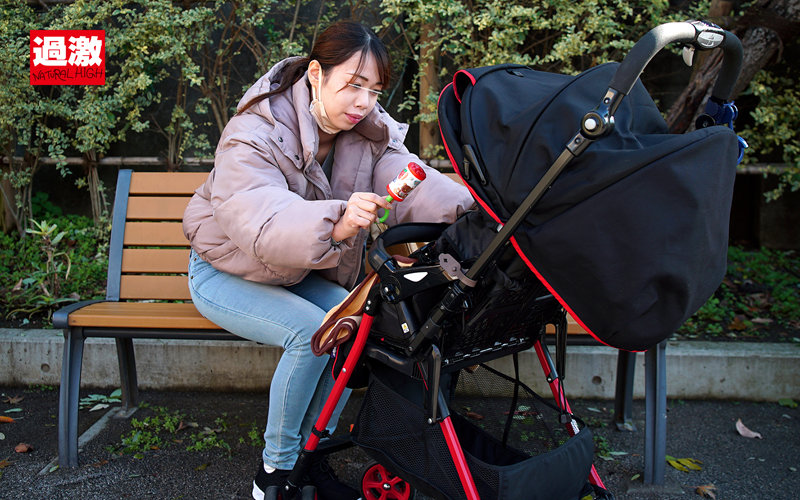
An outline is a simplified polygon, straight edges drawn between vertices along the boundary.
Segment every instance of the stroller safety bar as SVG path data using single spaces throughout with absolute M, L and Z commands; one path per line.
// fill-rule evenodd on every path
M 735 35 L 713 24 L 701 21 L 686 21 L 662 24 L 652 29 L 636 43 L 620 65 L 609 86 L 613 90 L 626 95 L 630 92 L 635 82 L 653 56 L 668 44 L 677 42 L 687 44 L 698 50 L 706 50 L 716 48 L 722 48 L 724 52 L 723 64 L 711 95 L 722 101 L 729 99 L 741 69 L 743 51 L 741 43 Z
M 370 248 L 368 255 L 368 261 L 371 267 L 380 273 L 381 267 L 391 261 L 391 255 L 387 252 L 386 248 L 401 243 L 430 241 L 438 238 L 447 226 L 447 224 L 435 223 L 410 223 L 393 227 L 392 230 L 381 234 L 381 235 Z

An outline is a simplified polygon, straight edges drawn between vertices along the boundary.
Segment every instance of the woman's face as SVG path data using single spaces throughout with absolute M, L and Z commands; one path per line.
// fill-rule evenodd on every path
M 380 82 L 378 67 L 374 56 L 370 53 L 366 56 L 364 63 L 359 70 L 359 64 L 361 57 L 361 52 L 357 51 L 348 60 L 326 71 L 322 71 L 321 99 L 329 119 L 335 127 L 341 130 L 350 130 L 373 109 L 385 82 Z M 319 88 L 319 77 L 321 68 L 315 60 L 309 66 L 309 81 L 314 87 Z

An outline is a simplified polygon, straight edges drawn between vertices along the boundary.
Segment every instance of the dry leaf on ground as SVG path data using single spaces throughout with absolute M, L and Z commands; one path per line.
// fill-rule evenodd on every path
M 705 484 L 707 485 L 697 486 L 695 490 L 697 494 L 707 498 L 716 499 L 715 493 L 716 487 L 712 484 Z
M 23 400 L 24 400 L 24 396 L 6 396 L 3 400 L 4 403 L 15 405 L 19 403 Z
M 33 450 L 33 448 L 30 444 L 24 443 L 19 443 L 15 448 L 15 452 L 20 453 L 25 453 L 29 452 Z
M 13 423 L 14 421 L 14 419 L 10 417 L 2 415 L 0 415 L 0 423 Z
M 742 423 L 741 419 L 737 419 L 736 424 L 736 429 L 739 434 L 744 437 L 749 438 L 757 438 L 761 439 L 762 435 L 749 429 Z

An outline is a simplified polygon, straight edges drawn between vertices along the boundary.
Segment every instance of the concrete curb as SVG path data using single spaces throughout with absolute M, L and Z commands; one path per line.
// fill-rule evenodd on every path
M 666 348 L 668 397 L 692 399 L 736 399 L 760 401 L 774 401 L 781 398 L 800 399 L 800 348 L 799 344 L 727 342 L 673 341 Z M 229 391 L 256 391 L 267 389 L 282 349 L 241 341 L 201 341 L 143 339 L 134 341 L 139 385 L 143 389 Z M 59 385 L 63 345 L 62 331 L 43 329 L 0 329 L 0 349 L 6 361 L 0 364 L 0 385 Z M 570 397 L 591 398 L 614 398 L 617 350 L 602 346 L 570 346 L 568 350 L 565 387 Z M 106 388 L 118 387 L 119 376 L 114 339 L 88 339 L 85 345 L 81 387 Z M 520 355 L 522 379 L 541 394 L 549 394 L 535 352 L 525 352 Z M 644 355 L 637 355 L 634 397 L 644 397 Z M 510 363 L 510 360 L 496 360 L 496 364 Z

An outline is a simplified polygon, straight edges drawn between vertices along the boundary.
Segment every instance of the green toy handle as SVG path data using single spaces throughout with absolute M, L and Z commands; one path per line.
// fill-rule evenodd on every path
M 387 220 L 389 213 L 389 209 L 385 209 L 384 214 L 379 218 L 377 222 L 382 223 L 383 223 Z M 387 202 L 391 203 L 395 200 L 390 195 L 385 197 L 385 198 Z

